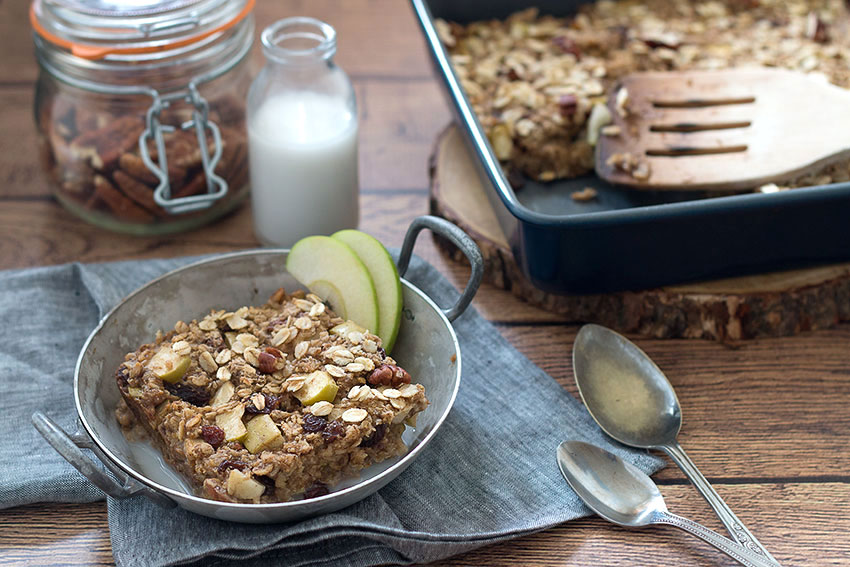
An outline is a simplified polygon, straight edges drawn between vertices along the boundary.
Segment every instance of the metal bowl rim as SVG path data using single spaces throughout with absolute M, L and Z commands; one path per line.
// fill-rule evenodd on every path
M 401 284 L 422 298 L 429 307 L 435 311 L 450 334 L 456 355 L 454 386 L 445 410 L 435 423 L 433 428 L 414 449 L 408 452 L 395 464 L 373 477 L 336 492 L 310 499 L 277 503 L 247 504 L 215 501 L 178 491 L 161 485 L 149 479 L 116 457 L 103 443 L 93 427 L 89 423 L 83 410 L 79 392 L 79 378 L 82 361 L 88 350 L 91 342 L 115 312 L 131 298 L 142 293 L 158 282 L 206 264 L 228 261 L 234 258 L 289 253 L 289 249 L 262 249 L 228 253 L 200 260 L 175 269 L 159 276 L 135 290 L 126 296 L 105 315 L 87 338 L 78 357 L 74 374 L 74 396 L 78 417 L 87 434 L 103 454 L 128 475 L 148 488 L 180 502 L 185 500 L 202 505 L 212 505 L 239 510 L 275 510 L 296 509 L 307 505 L 311 507 L 318 503 L 331 502 L 375 484 L 379 484 L 381 480 L 398 470 L 406 468 L 435 435 L 449 414 L 455 402 L 461 380 L 461 352 L 454 328 L 443 312 L 428 295 L 404 278 L 401 278 Z M 359 500 L 372 492 L 363 495 Z

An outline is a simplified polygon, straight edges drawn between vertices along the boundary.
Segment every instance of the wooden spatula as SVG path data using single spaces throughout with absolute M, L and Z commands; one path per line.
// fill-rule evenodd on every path
M 615 122 L 603 129 L 596 148 L 596 171 L 599 176 L 610 182 L 648 190 L 685 190 L 726 191 L 752 189 L 768 183 L 789 180 L 850 156 L 850 91 L 830 84 L 824 78 L 792 71 L 766 68 L 720 71 L 658 72 L 633 74 L 624 78 L 608 105 Z

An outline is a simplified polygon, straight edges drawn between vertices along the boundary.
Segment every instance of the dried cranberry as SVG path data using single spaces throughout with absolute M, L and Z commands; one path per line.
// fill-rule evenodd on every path
M 576 96 L 572 94 L 564 94 L 559 97 L 558 102 L 561 114 L 565 116 L 571 116 L 576 113 L 578 106 L 578 100 Z
M 326 418 L 317 416 L 312 414 L 308 414 L 304 416 L 302 427 L 304 431 L 310 433 L 319 432 L 324 430 L 328 423 Z
M 212 445 L 214 449 L 218 449 L 221 444 L 224 440 L 225 436 L 224 430 L 217 426 L 211 425 L 204 425 L 201 429 L 202 436 L 204 441 Z
M 322 432 L 322 437 L 328 442 L 332 442 L 341 437 L 345 435 L 345 427 L 341 423 L 337 421 L 328 422 Z
M 249 464 L 242 461 L 226 460 L 219 465 L 218 464 L 217 470 L 219 473 L 223 473 L 231 469 L 235 469 L 244 472 L 249 466 Z
M 557 36 L 551 41 L 564 53 L 568 53 L 574 55 L 578 61 L 580 60 L 582 55 L 581 50 L 577 43 L 572 39 L 565 36 Z
M 315 483 L 306 489 L 304 493 L 304 499 L 310 499 L 315 498 L 329 494 L 329 489 L 325 484 L 321 483 Z
M 190 404 L 197 406 L 202 406 L 207 405 L 211 396 L 209 392 L 203 388 L 182 383 L 174 384 L 165 382 L 164 386 L 167 391 L 173 395 Z
M 374 433 L 369 437 L 361 441 L 360 447 L 373 447 L 382 440 L 385 436 L 387 429 L 386 423 L 376 424 Z
M 642 39 L 643 43 L 652 49 L 662 48 L 666 48 L 672 50 L 676 50 L 680 47 L 680 43 L 667 42 L 662 39 L 654 38 L 648 38 L 646 39 Z

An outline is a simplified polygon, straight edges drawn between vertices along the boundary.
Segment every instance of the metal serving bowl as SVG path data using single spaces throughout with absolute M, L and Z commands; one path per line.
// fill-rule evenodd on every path
M 443 310 L 414 285 L 402 278 L 404 313 L 393 356 L 425 389 L 431 405 L 418 416 L 416 427 L 407 429 L 404 438 L 409 450 L 404 456 L 364 469 L 359 479 L 340 485 L 330 494 L 312 499 L 270 504 L 244 504 L 219 502 L 195 496 L 175 473 L 166 470 L 152 460 L 125 438 L 113 413 L 121 397 L 113 376 L 126 353 L 151 340 L 158 329 L 171 329 L 176 321 L 196 319 L 213 308 L 235 309 L 244 305 L 261 305 L 280 285 L 291 291 L 302 286 L 284 269 L 288 250 L 265 250 L 234 253 L 195 263 L 163 275 L 134 292 L 107 314 L 87 340 L 78 359 L 74 381 L 75 402 L 81 427 L 75 434 L 66 433 L 42 413 L 33 414 L 33 423 L 46 440 L 84 476 L 113 498 L 125 498 L 141 494 L 166 507 L 178 506 L 205 516 L 239 522 L 259 523 L 291 521 L 343 508 L 370 495 L 398 476 L 426 446 L 447 416 L 455 400 L 461 376 L 461 352 L 451 322 L 465 310 L 481 282 L 482 256 L 473 241 L 457 227 L 436 217 L 419 217 L 412 223 L 405 238 L 399 261 L 399 273 L 405 274 L 416 237 L 426 227 L 455 243 L 470 259 L 473 275 L 453 307 Z M 80 449 L 88 448 L 119 481 L 109 476 Z

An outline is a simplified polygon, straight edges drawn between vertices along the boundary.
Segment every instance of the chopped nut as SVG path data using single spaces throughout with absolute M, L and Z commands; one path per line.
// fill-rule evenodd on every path
M 368 415 L 367 411 L 363 409 L 359 408 L 352 408 L 347 410 L 343 413 L 341 417 L 343 421 L 350 423 L 358 423 L 364 420 Z
M 571 193 L 571 197 L 573 201 L 580 202 L 585 202 L 590 201 L 596 199 L 597 195 L 596 189 L 589 187 L 585 187 L 580 191 L 576 191 Z

